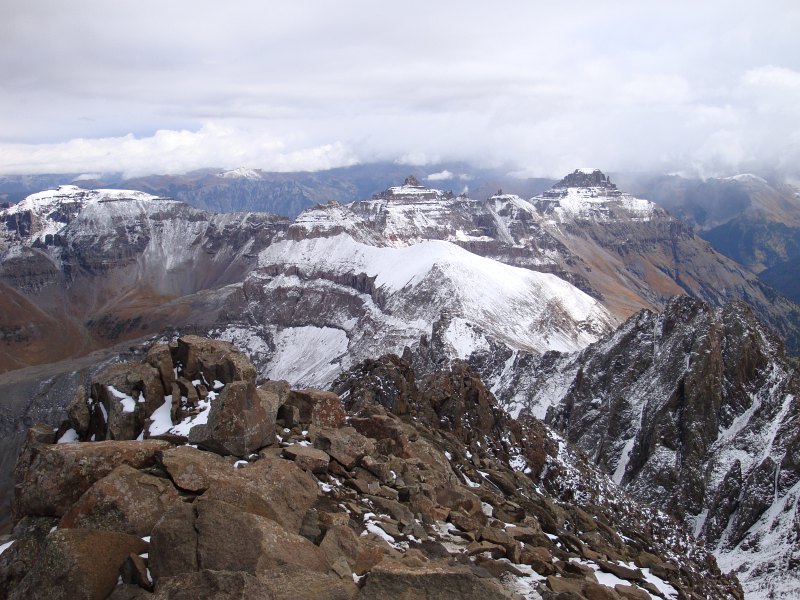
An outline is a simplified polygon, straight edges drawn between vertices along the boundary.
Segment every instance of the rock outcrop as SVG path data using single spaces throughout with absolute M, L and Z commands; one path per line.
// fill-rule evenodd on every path
M 135 599 L 270 598 L 362 600 L 392 596 L 430 599 L 467 598 L 569 598 L 742 597 L 736 580 L 720 574 L 712 558 L 666 514 L 637 505 L 536 419 L 510 419 L 466 362 L 416 380 L 409 364 L 397 357 L 379 358 L 381 379 L 395 382 L 404 399 L 369 387 L 376 377 L 357 378 L 376 370 L 361 364 L 339 378 L 344 390 L 361 390 L 348 413 L 340 397 L 321 390 L 291 390 L 277 381 L 256 386 L 246 365 L 230 346 L 217 346 L 212 360 L 194 363 L 176 348 L 214 345 L 206 340 L 184 339 L 177 344 L 150 349 L 163 386 L 175 390 L 148 416 L 139 435 L 158 439 L 74 441 L 43 426 L 32 429 L 18 463 L 15 526 L 11 539 L 0 551 L 0 589 L 10 598 L 42 597 Z M 239 455 L 231 451 L 225 435 L 239 439 L 238 431 L 222 428 L 216 442 L 197 449 L 184 443 L 211 423 L 215 404 L 225 402 L 225 389 L 252 389 L 267 395 L 269 408 L 249 415 L 268 436 L 253 442 Z M 116 368 L 115 390 L 143 369 L 139 362 Z M 72 429 L 78 411 L 72 410 L 62 430 Z M 243 368 L 225 370 L 232 356 Z M 93 424 L 95 439 L 110 433 Z M 103 401 L 90 397 L 93 416 Z M 70 470 L 72 465 L 86 466 L 80 477 Z M 142 403 L 132 388 L 126 392 L 138 406 Z M 171 422 L 170 430 L 159 434 L 163 419 Z
M 528 410 L 550 406 L 547 421 L 583 450 L 632 495 L 680 518 L 714 551 L 723 568 L 739 573 L 745 589 L 757 597 L 780 597 L 800 585 L 796 575 L 798 483 L 800 476 L 796 454 L 800 437 L 800 383 L 795 362 L 785 356 L 780 341 L 756 319 L 751 308 L 738 302 L 719 309 L 686 297 L 674 299 L 660 315 L 645 310 L 628 320 L 614 335 L 573 356 L 552 357 L 530 368 L 536 375 L 529 387 Z

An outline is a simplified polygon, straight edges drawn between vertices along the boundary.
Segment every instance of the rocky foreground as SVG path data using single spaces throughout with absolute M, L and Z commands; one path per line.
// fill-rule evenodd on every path
M 105 370 L 69 404 L 68 418 L 57 431 L 43 425 L 30 429 L 15 471 L 14 532 L 0 550 L 0 598 L 227 599 L 334 599 L 423 598 L 434 599 L 557 598 L 561 599 L 742 598 L 737 580 L 720 573 L 713 558 L 664 514 L 637 505 L 536 419 L 511 420 L 466 362 L 418 380 L 408 362 L 391 355 L 361 363 L 337 379 L 333 390 L 291 390 L 284 381 L 257 382 L 254 366 L 229 343 L 188 336 L 170 345 L 153 345 L 143 362 L 117 364 Z

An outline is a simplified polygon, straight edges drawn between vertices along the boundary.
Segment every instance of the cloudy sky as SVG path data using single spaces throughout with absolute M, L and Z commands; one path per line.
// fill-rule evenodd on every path
M 391 160 L 422 164 L 443 160 L 465 160 L 534 175 L 558 177 L 576 167 L 594 166 L 609 170 L 650 170 L 721 176 L 746 171 L 800 174 L 800 5 L 797 0 L 707 1 L 456 1 L 386 3 L 371 1 L 239 1 L 5 0 L 0 7 L 0 173 L 124 171 L 127 175 L 182 172 L 199 167 L 248 167 L 272 170 L 320 169 L 376 160 Z

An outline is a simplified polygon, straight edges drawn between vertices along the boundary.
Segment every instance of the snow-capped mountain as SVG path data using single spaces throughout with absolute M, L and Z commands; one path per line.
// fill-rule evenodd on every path
M 225 179 L 240 179 L 261 180 L 262 178 L 261 174 L 256 170 L 244 167 L 240 167 L 235 169 L 221 172 L 216 176 Z
M 750 308 L 740 302 L 716 309 L 685 296 L 671 301 L 662 315 L 645 310 L 632 317 L 611 336 L 577 354 L 554 357 L 528 366 L 533 376 L 516 382 L 518 395 L 527 397 L 513 409 L 542 415 L 569 440 L 581 447 L 600 467 L 636 497 L 684 519 L 716 555 L 722 569 L 736 572 L 751 598 L 788 597 L 800 587 L 796 564 L 800 551 L 798 499 L 800 495 L 800 462 L 796 459 L 800 441 L 800 391 L 796 364 L 785 358 L 781 345 L 755 318 Z
M 266 214 L 238 214 L 210 215 L 173 200 L 160 199 L 141 192 L 114 190 L 85 190 L 72 186 L 61 186 L 57 190 L 35 194 L 0 212 L 0 282 L 2 309 L 0 361 L 2 370 L 79 355 L 126 338 L 136 337 L 188 322 L 211 324 L 226 298 L 236 290 L 225 286 L 237 285 L 256 262 L 258 253 L 288 222 Z
M 527 200 L 501 191 L 484 200 L 427 188 L 412 178 L 371 198 L 344 205 L 332 202 L 306 210 L 295 221 L 254 213 L 216 215 L 143 193 L 66 187 L 33 196 L 0 212 L 0 285 L 3 370 L 75 356 L 117 341 L 173 330 L 208 333 L 234 342 L 251 356 L 261 378 L 288 379 L 293 386 L 328 387 L 343 370 L 386 353 L 400 354 L 423 377 L 460 359 L 468 361 L 507 408 L 548 418 L 621 484 L 636 495 L 685 518 L 714 549 L 722 563 L 741 572 L 751 590 L 768 589 L 771 564 L 794 564 L 796 524 L 797 409 L 793 365 L 743 305 L 728 302 L 742 300 L 792 341 L 798 333 L 799 308 L 765 288 L 750 272 L 723 256 L 655 204 L 623 193 L 598 169 L 579 169 L 545 192 Z M 775 567 L 775 585 L 791 585 L 790 572 Z M 694 296 L 710 306 L 686 298 L 671 302 L 673 295 Z

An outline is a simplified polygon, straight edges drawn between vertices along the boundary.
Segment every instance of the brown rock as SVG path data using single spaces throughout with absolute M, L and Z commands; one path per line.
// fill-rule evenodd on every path
M 294 444 L 283 448 L 282 452 L 283 456 L 293 461 L 301 468 L 312 473 L 327 473 L 330 456 L 324 451 L 311 447 L 304 446 L 300 444 Z
M 272 519 L 294 534 L 298 532 L 304 516 L 321 493 L 314 477 L 291 461 L 276 459 L 263 458 L 240 469 L 230 469 L 230 476 L 212 483 L 202 497 L 222 501 L 236 506 L 246 512 Z
M 90 418 L 89 399 L 87 395 L 85 387 L 81 385 L 76 392 L 67 408 L 68 419 L 71 426 L 76 432 L 81 440 L 88 440 L 90 425 Z
M 619 594 L 613 589 L 597 583 L 588 582 L 584 589 L 584 596 L 589 600 L 620 600 Z
M 146 550 L 147 545 L 140 538 L 115 532 L 73 529 L 53 531 L 46 539 L 38 560 L 33 568 L 9 596 L 10 600 L 27 600 L 33 598 L 46 598 L 50 600 L 71 600 L 79 598 L 103 600 L 111 593 L 116 584 L 120 567 L 131 553 L 138 554 Z
M 165 391 L 158 370 L 145 363 L 128 362 L 112 365 L 94 377 L 92 384 L 92 396 L 96 403 L 102 403 L 108 413 L 106 439 L 121 440 L 134 440 L 142 431 L 145 419 L 164 403 Z
M 359 600 L 385 600 L 389 598 L 408 598 L 432 600 L 508 600 L 512 596 L 500 584 L 491 579 L 480 579 L 465 566 L 451 566 L 442 562 L 430 562 L 421 567 L 410 567 L 401 563 L 387 561 L 372 569 L 358 597 Z M 408 595 L 413 589 L 413 596 Z
M 175 381 L 174 366 L 169 345 L 165 344 L 154 344 L 148 351 L 145 360 L 148 364 L 157 370 L 161 379 L 163 389 L 166 391 L 172 390 L 172 386 Z
M 603 571 L 610 573 L 618 577 L 618 578 L 633 581 L 644 581 L 644 574 L 638 569 L 630 569 L 630 568 L 606 561 L 601 560 L 596 562 Z
M 548 576 L 546 581 L 548 588 L 557 593 L 564 593 L 562 592 L 577 594 L 582 596 L 586 582 L 582 579 L 559 577 L 553 575 Z
M 124 583 L 137 585 L 142 588 L 152 592 L 152 583 L 148 575 L 147 568 L 143 558 L 137 554 L 131 553 L 125 561 L 122 566 L 120 575 Z
M 449 521 L 458 528 L 463 531 L 476 531 L 486 525 L 486 516 L 482 513 L 472 515 L 468 515 L 462 511 L 456 510 L 449 513 Z
M 180 504 L 170 509 L 157 523 L 152 530 L 149 553 L 149 565 L 153 579 L 157 583 L 162 579 L 198 570 L 197 539 L 198 532 L 195 527 L 196 513 L 193 506 L 188 504 Z
M 196 425 L 190 430 L 189 441 L 203 448 L 225 455 L 230 454 L 241 457 L 247 456 L 260 448 L 276 441 L 274 415 L 269 415 L 262 404 L 254 382 L 236 381 L 226 385 L 216 399 L 212 401 L 206 424 Z
M 629 585 L 617 584 L 614 589 L 618 594 L 622 598 L 626 600 L 650 600 L 651 596 L 645 591 L 634 585 Z
M 286 565 L 294 565 L 313 572 L 328 572 L 330 567 L 324 553 L 316 546 L 303 537 L 288 531 L 270 519 L 244 512 L 227 503 L 201 498 L 196 501 L 197 519 L 195 524 L 198 534 L 197 550 L 198 564 L 201 568 L 219 571 L 243 571 L 256 575 L 265 575 L 272 569 Z
M 313 443 L 314 447 L 324 451 L 346 468 L 352 470 L 365 455 L 374 453 L 374 443 L 359 433 L 351 427 L 344 427 L 339 429 L 321 429 L 317 432 Z
M 275 596 L 263 585 L 263 581 L 248 573 L 240 572 L 202 570 L 198 572 L 185 573 L 159 580 L 156 587 L 156 593 L 151 596 L 152 600 L 274 600 Z
M 59 526 L 65 528 L 101 529 L 141 536 L 149 535 L 154 525 L 170 507 L 180 502 L 178 493 L 169 481 L 143 473 L 127 465 L 121 465 L 86 491 L 62 518 Z
M 14 589 L 33 567 L 38 559 L 40 548 L 50 531 L 56 524 L 56 520 L 52 518 L 43 518 L 25 517 L 13 528 L 13 542 L 0 556 L 0 598 L 7 598 L 10 590 Z
M 377 414 L 367 417 L 354 417 L 350 419 L 349 424 L 366 437 L 376 439 L 379 452 L 398 456 L 402 458 L 410 458 L 412 454 L 412 447 L 403 430 L 402 423 L 389 415 L 381 414 Z
M 482 512 L 482 506 L 480 498 L 473 493 L 463 488 L 448 484 L 440 484 L 433 490 L 433 499 L 440 505 L 448 508 L 452 510 L 460 510 L 468 515 L 476 515 Z
M 179 338 L 173 357 L 173 363 L 181 363 L 184 376 L 190 380 L 198 379 L 205 380 L 212 386 L 215 379 L 227 385 L 235 381 L 255 382 L 256 374 L 255 368 L 245 355 L 228 342 L 190 335 Z
M 214 453 L 193 448 L 189 446 L 179 446 L 158 453 L 158 460 L 178 488 L 188 491 L 202 493 L 215 481 L 226 480 L 231 476 L 233 470 L 230 460 L 225 459 Z
M 154 465 L 156 452 L 172 447 L 166 441 L 146 440 L 141 442 L 133 441 L 76 442 L 51 445 L 42 445 L 34 449 L 32 454 L 21 454 L 21 461 L 30 460 L 29 467 L 15 470 L 15 500 L 14 507 L 15 521 L 26 515 L 60 517 L 96 482 L 107 475 L 118 466 L 125 464 L 137 469 Z
M 297 407 L 299 411 L 299 419 L 301 424 L 311 424 L 321 428 L 337 428 L 344 425 L 346 414 L 338 396 L 331 392 L 313 389 L 291 390 L 283 404 Z
M 294 565 L 286 565 L 270 570 L 267 576 L 263 577 L 259 580 L 265 589 L 269 590 L 273 598 L 279 599 L 304 600 L 350 600 L 356 597 L 358 590 L 352 579 L 352 573 L 345 562 L 343 566 L 345 570 L 342 577 L 337 574 L 314 573 L 310 575 L 306 570 Z

